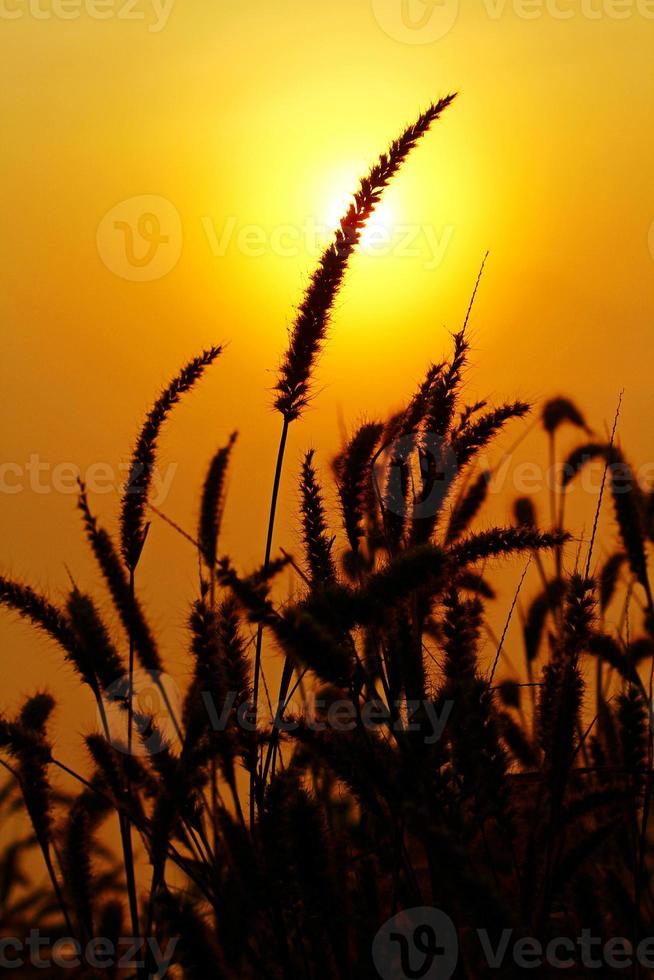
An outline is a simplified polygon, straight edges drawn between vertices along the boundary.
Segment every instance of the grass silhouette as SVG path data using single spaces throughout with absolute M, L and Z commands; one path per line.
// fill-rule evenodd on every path
M 103 731 L 87 735 L 88 772 L 76 773 L 54 753 L 48 727 L 55 701 L 42 691 L 29 698 L 15 718 L 0 718 L 3 817 L 25 808 L 31 828 L 0 852 L 2 936 L 24 936 L 35 924 L 80 943 L 129 935 L 174 946 L 171 976 L 329 979 L 378 977 L 371 951 L 378 930 L 401 909 L 434 905 L 454 920 L 461 947 L 456 977 L 497 976 L 483 956 L 474 931 L 485 928 L 496 946 L 505 928 L 546 943 L 590 929 L 605 940 L 625 936 L 635 946 L 652 932 L 651 829 L 653 744 L 650 726 L 654 622 L 647 556 L 654 537 L 654 492 L 641 490 L 616 441 L 585 441 L 567 458 L 543 528 L 531 499 L 513 501 L 513 521 L 475 532 L 492 474 L 476 468 L 481 453 L 504 428 L 531 411 L 526 403 L 466 405 L 464 375 L 469 358 L 468 315 L 445 360 L 431 365 L 403 412 L 361 425 L 330 465 L 340 505 L 337 514 L 326 509 L 318 450 L 306 453 L 298 479 L 303 555 L 274 554 L 273 533 L 288 426 L 302 416 L 335 298 L 366 220 L 408 153 L 452 100 L 450 96 L 429 108 L 390 148 L 362 182 L 298 309 L 275 391 L 282 427 L 262 566 L 246 574 L 219 548 L 226 480 L 237 434 L 212 457 L 201 493 L 197 536 L 182 532 L 199 554 L 199 590 L 188 616 L 190 680 L 179 711 L 167 698 L 157 640 L 137 593 L 136 572 L 148 532 L 149 492 L 159 433 L 173 406 L 222 352 L 216 346 L 189 363 L 156 401 L 137 442 L 121 507 L 121 542 L 116 545 L 94 517 L 84 486 L 78 499 L 85 532 L 124 632 L 117 646 L 95 600 L 74 586 L 62 609 L 24 584 L 0 576 L 0 602 L 49 636 L 98 702 Z M 523 614 L 523 650 L 510 652 L 513 665 L 523 658 L 525 677 L 495 678 L 509 623 L 487 668 L 480 650 L 494 591 L 487 565 L 519 554 L 531 559 L 542 584 Z M 591 460 L 606 466 L 591 541 L 570 572 L 571 534 L 565 527 L 564 491 Z M 592 436 L 584 418 L 570 400 L 554 397 L 541 411 L 552 463 L 557 460 L 557 435 L 564 424 Z M 153 678 L 178 738 L 169 737 L 133 696 L 136 665 Z M 267 638 L 282 656 L 281 687 L 271 715 L 260 708 L 261 651 Z M 593 550 L 604 495 L 613 501 L 617 548 L 597 570 Z M 303 585 L 299 599 L 277 603 L 274 580 L 290 564 Z M 26 875 L 26 856 L 38 848 L 48 873 L 45 885 Z M 113 855 L 100 841 L 101 828 L 113 820 L 120 831 L 121 856 Z M 111 708 L 126 718 L 126 743 L 119 747 Z M 159 963 L 147 958 L 131 975 L 155 976 Z M 606 611 L 623 604 L 619 627 L 610 629 Z M 137 875 L 135 849 L 147 858 L 150 875 Z M 66 774 L 77 795 L 60 792 L 57 772 Z M 500 975 L 510 977 L 522 971 L 507 961 Z M 95 968 L 82 966 L 73 975 L 96 976 Z M 523 599 L 516 593 L 509 619 Z M 631 975 L 650 976 L 645 965 Z

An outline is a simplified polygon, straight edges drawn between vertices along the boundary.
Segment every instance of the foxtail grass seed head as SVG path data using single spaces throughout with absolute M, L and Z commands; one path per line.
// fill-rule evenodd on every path
M 130 468 L 123 494 L 121 508 L 121 552 L 127 567 L 132 570 L 136 567 L 143 547 L 147 530 L 146 514 L 148 497 L 155 465 L 160 433 L 167 416 L 183 395 L 193 387 L 207 368 L 222 353 L 222 347 L 216 346 L 204 351 L 197 357 L 190 361 L 163 391 L 148 414 L 133 451 Z
M 237 438 L 237 433 L 233 432 L 225 446 L 219 449 L 211 461 L 202 492 L 198 533 L 198 538 L 202 557 L 208 569 L 213 570 L 215 566 L 217 557 L 217 545 L 222 522 L 227 475 L 231 454 Z
M 342 284 L 349 261 L 360 239 L 363 228 L 379 202 L 385 188 L 396 174 L 411 151 L 448 106 L 453 102 L 455 95 L 448 95 L 431 106 L 391 144 L 388 150 L 361 181 L 348 210 L 341 220 L 333 241 L 324 253 L 312 277 L 290 332 L 289 344 L 280 368 L 276 389 L 275 407 L 289 422 L 300 416 L 310 400 L 312 378 L 316 362 L 326 339 L 329 320 L 337 294 Z

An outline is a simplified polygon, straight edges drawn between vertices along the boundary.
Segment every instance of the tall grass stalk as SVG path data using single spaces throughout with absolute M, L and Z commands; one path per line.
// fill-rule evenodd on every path
M 280 368 L 275 406 L 283 418 L 272 490 L 264 556 L 264 572 L 269 571 L 279 490 L 290 422 L 301 416 L 310 399 L 310 387 L 316 362 L 326 338 L 328 324 L 336 297 L 342 284 L 347 267 L 367 222 L 381 198 L 383 191 L 417 143 L 455 98 L 455 94 L 446 96 L 431 106 L 391 144 L 388 151 L 361 181 L 352 203 L 340 222 L 334 240 L 325 251 L 307 289 L 293 326 L 288 348 Z M 253 699 L 253 715 L 256 726 L 263 637 L 263 623 L 257 629 L 255 656 Z M 287 694 L 292 674 L 287 661 L 284 667 L 277 704 L 282 704 Z M 253 770 L 250 785 L 250 820 L 254 818 L 255 796 L 260 796 L 262 787 L 256 787 L 256 775 Z

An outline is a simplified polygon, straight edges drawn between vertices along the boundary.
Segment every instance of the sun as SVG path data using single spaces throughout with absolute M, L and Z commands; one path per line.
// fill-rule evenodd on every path
M 366 223 L 361 236 L 359 248 L 362 252 L 373 253 L 390 245 L 395 231 L 396 219 L 393 207 L 387 201 L 381 201 L 376 207 L 372 215 Z M 323 221 L 330 236 L 336 229 L 342 217 L 346 213 L 351 201 L 348 195 L 334 196 L 327 210 Z

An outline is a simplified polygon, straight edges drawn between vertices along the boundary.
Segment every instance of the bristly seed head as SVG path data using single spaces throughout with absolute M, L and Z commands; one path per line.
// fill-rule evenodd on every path
M 352 203 L 340 223 L 333 241 L 323 254 L 317 269 L 313 274 L 291 331 L 289 345 L 280 369 L 276 390 L 275 407 L 289 423 L 299 417 L 310 399 L 311 378 L 315 363 L 324 343 L 329 319 L 336 296 L 341 286 L 349 260 L 360 239 L 363 228 L 381 198 L 383 191 L 418 141 L 456 97 L 453 93 L 432 105 L 392 143 L 388 151 L 361 181 Z
M 133 571 L 138 563 L 147 533 L 145 516 L 147 501 L 155 465 L 158 440 L 162 426 L 173 406 L 177 404 L 183 394 L 190 390 L 200 378 L 206 369 L 222 352 L 222 347 L 216 346 L 208 349 L 188 363 L 164 390 L 147 416 L 133 451 L 129 474 L 123 493 L 121 513 L 121 552 L 127 567 Z

